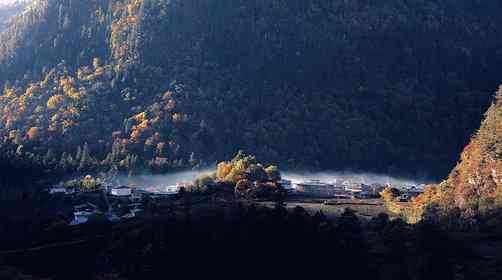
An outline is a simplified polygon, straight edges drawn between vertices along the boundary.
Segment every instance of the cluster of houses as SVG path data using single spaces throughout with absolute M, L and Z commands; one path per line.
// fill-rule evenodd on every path
M 147 188 L 123 186 L 116 187 L 112 186 L 103 186 L 92 190 L 75 188 L 70 188 L 59 185 L 52 187 L 47 191 L 51 194 L 59 194 L 80 198 L 76 200 L 82 202 L 82 199 L 92 201 L 98 197 L 103 198 L 105 202 L 100 206 L 96 203 L 87 202 L 83 204 L 81 203 L 73 207 L 73 219 L 68 223 L 71 225 L 77 225 L 87 223 L 91 217 L 103 217 L 112 222 L 117 222 L 121 220 L 135 217 L 142 214 L 145 198 L 156 199 L 167 199 L 176 197 L 183 186 L 182 184 L 173 185 Z M 357 183 L 347 180 L 336 180 L 332 183 L 328 183 L 317 180 L 313 180 L 293 183 L 292 181 L 284 179 L 278 182 L 288 191 L 288 193 L 319 198 L 362 199 L 379 197 L 379 193 L 390 185 L 375 183 L 371 184 Z M 404 185 L 406 186 L 395 187 L 400 190 L 402 195 L 398 198 L 402 201 L 407 201 L 423 192 L 424 186 Z
M 71 225 L 78 225 L 87 223 L 91 218 L 96 217 L 104 218 L 112 222 L 117 222 L 124 219 L 133 218 L 142 214 L 145 198 L 158 199 L 171 198 L 176 196 L 182 186 L 180 184 L 172 186 L 145 188 L 124 186 L 112 187 L 114 186 L 104 186 L 96 188 L 91 191 L 83 189 L 73 188 L 69 188 L 59 185 L 53 187 L 48 190 L 49 193 L 55 195 L 62 195 L 74 197 L 76 201 L 88 201 L 73 206 L 73 219 L 68 223 Z M 99 197 L 101 201 L 104 201 L 103 205 L 98 206 L 99 203 L 88 202 L 98 200 Z
M 358 183 L 347 180 L 343 181 L 338 180 L 332 183 L 321 182 L 320 180 L 313 180 L 294 183 L 288 180 L 282 180 L 281 184 L 291 193 L 308 196 L 322 198 L 340 198 L 344 199 L 355 198 L 362 199 L 379 197 L 379 193 L 383 191 L 386 187 L 391 186 L 388 184 L 373 183 L 371 184 Z M 395 187 L 400 190 L 402 194 L 400 198 L 403 201 L 407 201 L 413 197 L 415 197 L 424 191 L 424 185 L 412 186 L 403 185 L 403 186 Z

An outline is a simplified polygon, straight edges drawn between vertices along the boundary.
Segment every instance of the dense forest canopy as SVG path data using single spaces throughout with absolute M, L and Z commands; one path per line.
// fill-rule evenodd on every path
M 457 160 L 458 155 L 477 126 L 491 99 L 494 86 L 500 82 L 496 67 L 502 61 L 502 19 L 499 15 L 502 3 L 496 0 L 393 0 L 389 1 L 253 0 L 97 0 L 83 1 L 61 0 L 36 0 L 0 37 L 0 85 L 4 92 L 0 99 L 0 132 L 4 143 L 22 146 L 22 152 L 30 157 L 38 155 L 68 170 L 91 170 L 99 168 L 146 169 L 161 171 L 222 159 L 243 148 L 268 161 L 279 162 L 286 166 L 331 169 L 361 169 L 421 176 L 444 177 Z

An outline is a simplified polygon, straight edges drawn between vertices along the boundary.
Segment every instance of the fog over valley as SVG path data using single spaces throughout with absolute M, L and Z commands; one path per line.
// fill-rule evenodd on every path
M 424 179 L 416 179 L 395 177 L 383 174 L 367 173 L 362 172 L 340 171 L 321 171 L 317 172 L 301 171 L 288 171 L 281 173 L 284 179 L 290 180 L 294 183 L 296 183 L 313 180 L 319 180 L 326 183 L 340 183 L 344 181 L 348 181 L 356 183 L 371 184 L 375 183 L 384 185 L 389 184 L 393 186 L 416 185 L 432 183 L 430 180 Z
M 425 184 L 434 183 L 428 179 L 407 178 L 395 177 L 383 174 L 368 173 L 362 172 L 340 171 L 293 171 L 289 170 L 281 173 L 282 179 L 289 180 L 294 184 L 315 180 L 318 180 L 325 183 L 340 183 L 344 181 L 349 181 L 353 183 L 390 185 L 393 186 L 415 186 Z M 195 179 L 204 175 L 210 175 L 214 174 L 215 166 L 207 168 L 175 172 L 167 174 L 145 174 L 133 176 L 128 176 L 122 175 L 117 177 L 116 182 L 118 185 L 122 185 L 134 187 L 159 188 L 181 184 L 192 183 Z
M 135 187 L 158 187 L 156 188 L 180 184 L 191 183 L 198 177 L 204 175 L 209 175 L 214 172 L 215 168 L 205 168 L 202 169 L 182 171 L 159 175 L 155 174 L 145 174 L 134 176 L 119 176 L 117 179 L 117 184 Z

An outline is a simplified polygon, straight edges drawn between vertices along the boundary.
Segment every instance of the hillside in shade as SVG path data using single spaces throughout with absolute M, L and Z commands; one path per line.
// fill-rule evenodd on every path
M 268 162 L 277 162 L 284 166 L 329 169 L 359 169 L 419 176 L 443 177 L 455 164 L 456 158 L 479 123 L 490 101 L 489 89 L 500 82 L 497 67 L 502 60 L 502 19 L 499 14 L 502 4 L 499 0 L 478 1 L 472 0 L 385 1 L 257 0 L 88 0 L 35 0 L 0 36 L 0 111 L 0 134 L 3 145 L 15 148 L 19 156 L 43 162 L 48 166 L 70 172 L 86 172 L 114 169 L 136 172 L 143 170 L 162 172 L 223 159 L 243 148 Z

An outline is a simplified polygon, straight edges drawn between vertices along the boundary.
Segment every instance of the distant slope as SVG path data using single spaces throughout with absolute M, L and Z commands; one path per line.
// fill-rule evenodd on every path
M 15 79 L 30 73 L 40 76 L 42 70 L 53 67 L 62 61 L 77 65 L 83 60 L 88 63 L 95 57 L 107 57 L 106 45 L 105 29 L 108 24 L 100 24 L 103 18 L 98 19 L 98 11 L 107 6 L 104 1 L 70 1 L 58 0 L 54 1 L 44 0 L 33 0 L 25 12 L 13 19 L 14 23 L 1 34 L 0 47 L 0 71 L 4 79 Z
M 5 89 L 0 101 L 1 116 L 0 129 L 3 141 L 23 146 L 26 153 L 38 154 L 63 165 L 70 161 L 74 169 L 111 167 L 165 170 L 204 161 L 209 162 L 227 157 L 239 149 L 245 149 L 268 161 L 279 162 L 289 166 L 328 169 L 348 168 L 417 175 L 444 176 L 455 163 L 455 158 L 479 123 L 490 100 L 489 89 L 500 82 L 497 67 L 502 61 L 502 3 L 497 0 L 477 1 L 473 0 L 387 1 L 329 1 L 165 0 L 97 0 L 81 1 L 59 0 L 36 0 L 0 37 L 0 86 Z M 83 160 L 78 152 L 86 142 L 91 155 Z
M 0 2 L 0 32 L 1 32 L 6 29 L 11 19 L 23 11 L 26 7 L 30 1 L 26 0 L 24 1 L 17 1 L 13 3 L 7 4 L 1 4 Z

